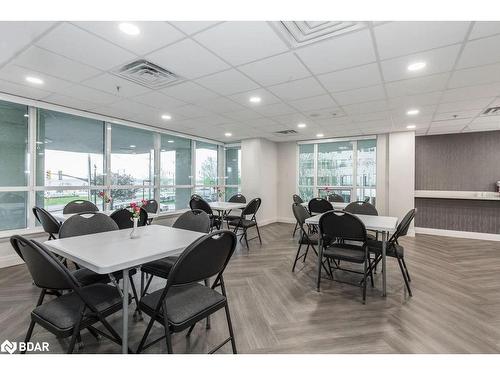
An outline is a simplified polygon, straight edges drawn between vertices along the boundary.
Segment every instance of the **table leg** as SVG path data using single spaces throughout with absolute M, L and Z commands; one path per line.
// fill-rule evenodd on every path
M 123 318 L 122 345 L 122 353 L 127 355 L 128 351 L 128 313 L 129 291 L 129 270 L 124 268 L 123 273 L 123 301 L 122 299 L 123 306 L 122 310 L 123 314 Z
M 382 276 L 383 290 L 382 294 L 385 298 L 386 294 L 386 247 L 388 235 L 388 233 L 384 231 L 382 233 Z

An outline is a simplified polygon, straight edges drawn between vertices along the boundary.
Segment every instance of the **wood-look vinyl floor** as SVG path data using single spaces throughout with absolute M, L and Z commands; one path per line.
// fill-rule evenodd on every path
M 315 291 L 316 259 L 312 252 L 293 274 L 291 268 L 297 247 L 296 241 L 290 236 L 294 225 L 277 223 L 262 227 L 263 246 L 254 240 L 250 244 L 250 250 L 240 246 L 229 264 L 225 277 L 237 346 L 240 353 L 500 353 L 500 242 L 494 242 L 423 235 L 401 239 L 412 278 L 413 297 L 409 298 L 405 293 L 403 280 L 395 259 L 388 259 L 388 297 L 381 298 L 381 275 L 375 277 L 375 288 L 368 288 L 367 303 L 362 305 L 360 289 L 351 285 L 323 279 L 321 293 Z M 0 340 L 22 340 L 29 324 L 29 314 L 35 303 L 39 292 L 32 284 L 25 265 L 0 269 Z M 205 353 L 228 336 L 223 309 L 212 316 L 212 329 L 206 330 L 204 324 L 199 323 L 189 338 L 182 333 L 174 335 L 174 352 L 179 353 Z M 99 343 L 85 331 L 82 336 L 84 345 L 78 352 L 89 353 L 119 353 L 121 348 L 104 338 Z M 59 340 L 37 325 L 32 341 L 49 341 L 51 352 L 65 352 L 67 340 Z M 130 316 L 130 347 L 135 350 L 149 320 L 134 322 Z M 166 353 L 164 341 L 148 349 L 145 353 Z M 110 319 L 113 325 L 121 334 L 121 314 L 117 313 Z M 336 278 L 356 281 L 355 276 L 338 273 Z M 162 328 L 156 325 L 150 337 L 154 338 L 162 334 Z M 231 353 L 231 345 L 226 345 L 218 352 Z M 159 279 L 153 288 L 158 288 L 163 284 Z

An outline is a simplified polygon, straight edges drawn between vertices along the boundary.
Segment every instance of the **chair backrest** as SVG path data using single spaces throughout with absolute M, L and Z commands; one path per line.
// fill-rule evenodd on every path
M 378 212 L 376 208 L 370 203 L 363 201 L 355 201 L 357 202 L 352 202 L 347 205 L 344 209 L 344 211 L 354 214 L 360 214 L 378 216 Z
M 292 206 L 292 210 L 295 218 L 300 227 L 303 228 L 304 223 L 305 225 L 305 220 L 310 217 L 311 217 L 311 215 L 308 211 L 302 204 L 298 203 L 293 203 Z
M 242 217 L 245 217 L 247 215 L 251 215 L 255 216 L 257 212 L 261 205 L 261 199 L 259 198 L 253 198 L 242 211 L 241 214 Z
M 78 282 L 57 258 L 41 244 L 35 241 L 32 241 L 17 235 L 10 237 L 10 242 L 16 250 L 20 252 L 20 256 L 24 260 L 36 286 L 47 289 L 60 290 L 68 290 L 77 288 L 79 286 Z
M 365 226 L 361 220 L 352 214 L 339 210 L 334 210 L 322 214 L 319 221 L 319 227 L 321 235 L 324 239 L 334 239 L 355 241 L 366 242 L 366 230 Z
M 209 215 L 213 215 L 213 212 L 210 206 L 201 196 L 194 194 L 191 197 L 189 204 L 192 211 L 196 209 L 201 210 L 205 212 Z
M 314 198 L 310 200 L 308 204 L 308 208 L 311 213 L 322 213 L 333 210 L 333 206 L 330 202 L 323 198 Z
M 340 203 L 345 202 L 344 198 L 340 195 L 336 193 L 330 193 L 327 198 L 329 202 L 338 202 Z
M 59 238 L 63 238 L 83 235 L 103 232 L 115 230 L 119 229 L 118 225 L 111 218 L 104 214 L 100 213 L 82 213 L 80 214 L 76 214 L 65 221 L 62 225 L 59 232 Z
M 199 232 L 208 233 L 210 230 L 210 219 L 207 213 L 201 210 L 191 210 L 193 211 L 188 211 L 179 216 L 172 226 L 174 228 L 189 230 Z
M 125 208 L 114 211 L 110 216 L 110 217 L 117 225 L 119 229 L 123 229 L 132 228 L 133 226 L 132 212 L 128 209 Z M 147 222 L 148 215 L 145 209 L 141 207 L 140 210 L 140 216 L 138 222 L 138 226 L 145 226 Z
M 154 199 L 149 199 L 151 200 L 146 200 L 145 204 L 143 204 L 142 208 L 144 208 L 147 213 L 152 213 L 156 214 L 158 211 L 158 206 L 159 208 L 158 202 Z
M 400 222 L 397 227 L 396 230 L 389 240 L 390 241 L 387 242 L 392 243 L 401 237 L 406 236 L 410 225 L 415 216 L 416 212 L 416 209 L 410 209 L 406 214 Z
M 85 200 L 74 200 L 66 204 L 66 205 L 63 209 L 63 214 L 69 214 L 87 212 L 95 212 L 99 211 L 98 207 L 93 203 L 89 201 Z
M 219 230 L 206 235 L 195 241 L 185 249 L 171 269 L 167 283 L 166 289 L 172 286 L 187 284 L 204 280 L 216 275 L 221 275 L 233 253 L 236 246 L 237 240 L 236 236 L 232 231 L 226 230 Z
M 37 220 L 42 226 L 45 232 L 51 234 L 58 233 L 61 225 L 49 212 L 44 209 L 40 207 L 35 206 L 32 210 L 34 215 Z
M 297 194 L 293 194 L 293 202 L 295 203 L 299 203 L 299 204 L 304 202 L 302 198 L 298 195 Z
M 246 197 L 241 194 L 238 193 L 229 198 L 228 202 L 235 203 L 246 203 Z

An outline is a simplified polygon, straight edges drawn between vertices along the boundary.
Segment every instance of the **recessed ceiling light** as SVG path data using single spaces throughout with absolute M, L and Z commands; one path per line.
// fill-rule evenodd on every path
M 296 126 L 299 128 L 305 128 L 307 125 L 304 123 L 300 123 Z
M 416 125 L 410 124 L 412 125 L 407 125 L 406 128 L 409 129 L 415 129 L 416 127 Z
M 232 135 L 232 133 L 228 132 L 227 131 L 224 135 L 227 137 L 231 137 Z
M 166 142 L 170 143 L 174 143 L 174 140 L 169 140 Z
M 406 112 L 408 114 L 406 115 L 413 116 L 419 114 L 420 111 L 417 109 L 411 109 Z
M 164 114 L 160 117 L 164 120 L 171 120 L 172 118 L 172 116 L 167 114 Z
M 25 79 L 27 82 L 39 85 L 43 84 L 45 82 L 41 79 L 36 77 L 31 76 L 27 76 Z
M 257 96 L 254 96 L 250 97 L 249 101 L 252 103 L 259 103 L 261 102 L 261 98 Z
M 135 25 L 131 23 L 127 23 L 125 22 L 119 24 L 119 28 L 124 34 L 135 36 L 140 34 L 140 28 Z
M 320 138 L 324 136 L 324 134 L 323 133 L 319 133 L 315 135 Z
M 420 61 L 421 62 L 416 62 L 411 64 L 407 66 L 408 71 L 417 71 L 422 69 L 426 67 L 426 62 Z
M 133 145 L 133 144 L 128 147 L 132 148 L 136 148 L 136 145 Z
M 28 114 L 24 114 L 24 117 L 28 118 L 30 116 Z

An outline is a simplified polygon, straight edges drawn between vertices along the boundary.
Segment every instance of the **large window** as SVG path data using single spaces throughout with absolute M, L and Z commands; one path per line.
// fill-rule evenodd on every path
M 364 139 L 366 140 L 343 141 L 298 144 L 298 194 L 306 201 L 316 196 L 325 197 L 333 192 L 342 196 L 346 202 L 361 200 L 368 200 L 375 204 L 376 192 L 376 139 Z
M 225 147 L 225 174 L 224 178 L 225 184 L 225 196 L 226 200 L 227 200 L 234 195 L 241 192 L 241 146 L 235 146 L 233 147 Z
M 208 201 L 216 201 L 219 187 L 218 182 L 218 146 L 213 144 L 197 141 L 195 155 L 196 160 L 195 177 L 196 178 L 195 185 L 195 192 Z
M 98 197 L 98 190 L 90 188 L 105 185 L 104 176 L 104 122 L 53 111 L 40 109 L 38 113 L 36 140 L 36 172 L 37 197 L 37 205 L 43 207 L 52 212 L 62 211 L 63 207 L 69 202 L 76 199 L 90 200 L 102 208 L 102 202 Z
M 27 195 L 29 178 L 28 137 L 28 109 L 26 106 L 10 103 L 0 101 L 0 204 L 0 230 L 5 230 L 23 228 L 27 225 L 26 217 L 27 209 Z

